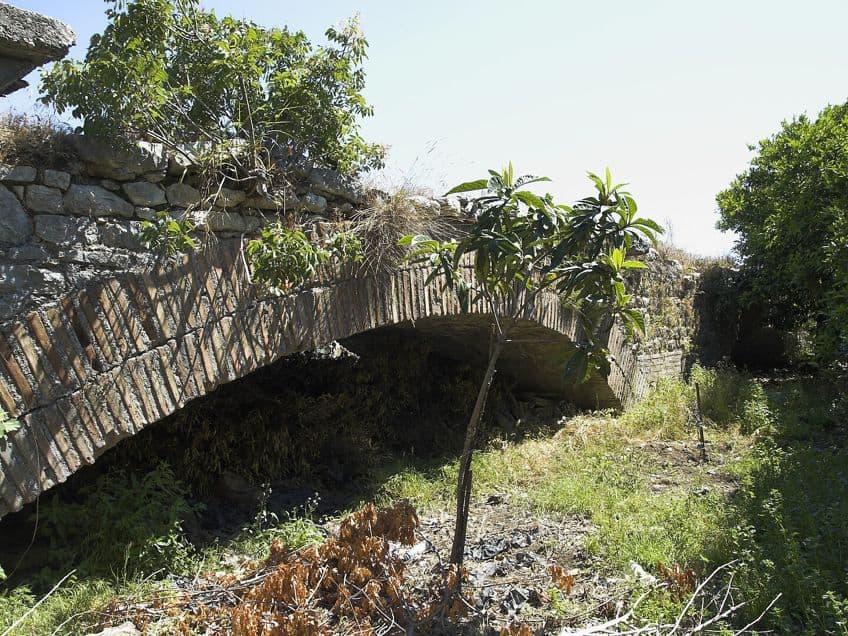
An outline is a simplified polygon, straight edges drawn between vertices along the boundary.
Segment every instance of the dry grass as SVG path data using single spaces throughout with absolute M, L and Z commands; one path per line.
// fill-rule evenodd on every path
M 38 168 L 65 168 L 75 155 L 69 140 L 69 128 L 50 116 L 30 115 L 10 111 L 0 116 L 0 163 L 10 165 L 26 165 Z
M 401 188 L 390 194 L 372 192 L 366 209 L 356 214 L 354 218 L 355 227 L 354 231 L 360 239 L 365 257 L 363 268 L 369 271 L 390 271 L 400 264 L 405 254 L 405 249 L 397 243 L 402 236 L 422 234 L 443 240 L 456 233 L 455 228 L 441 217 L 438 210 L 424 205 L 416 199 L 417 193 L 407 188 Z
M 670 242 L 663 241 L 658 244 L 656 249 L 663 258 L 680 262 L 686 273 L 695 272 L 703 272 L 713 267 L 721 267 L 730 268 L 736 265 L 735 261 L 729 254 L 715 257 L 703 256 L 692 254 Z

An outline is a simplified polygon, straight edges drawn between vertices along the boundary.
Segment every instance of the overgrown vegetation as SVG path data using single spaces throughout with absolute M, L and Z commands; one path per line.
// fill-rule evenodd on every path
M 742 624 L 757 617 L 775 598 L 780 597 L 760 627 L 776 629 L 781 633 L 846 634 L 845 609 L 848 592 L 844 575 L 848 560 L 843 522 L 848 500 L 848 466 L 840 388 L 800 380 L 764 385 L 737 371 L 695 369 L 692 379 L 701 385 L 704 412 L 711 418 L 707 433 L 712 462 L 697 464 L 692 422 L 693 384 L 665 380 L 650 396 L 620 418 L 577 418 L 552 440 L 543 439 L 484 453 L 474 459 L 475 476 L 481 492 L 509 492 L 523 498 L 530 509 L 588 516 L 597 527 L 587 546 L 617 572 L 630 572 L 632 561 L 642 565 L 662 580 L 664 569 L 690 570 L 702 576 L 718 564 L 732 562 L 737 591 L 748 604 L 738 619 Z M 403 495 L 426 507 L 449 507 L 457 466 L 453 461 L 436 472 L 405 471 L 387 481 L 385 495 L 390 499 Z M 655 617 L 667 619 L 680 609 L 680 599 L 671 594 L 646 601 Z
M 822 362 L 844 364 L 848 354 L 848 238 L 848 104 L 827 106 L 815 120 L 803 115 L 784 123 L 780 132 L 750 148 L 757 152 L 748 169 L 717 197 L 721 217 L 719 228 L 738 232 L 736 248 L 742 258 L 743 289 L 746 305 L 757 303 L 774 326 L 785 328 L 805 327 L 813 334 L 817 356 Z
M 440 212 L 421 205 L 419 197 L 407 187 L 401 187 L 391 193 L 371 192 L 365 208 L 354 216 L 355 231 L 363 246 L 363 270 L 373 272 L 384 272 L 391 271 L 401 263 L 408 250 L 399 243 L 404 236 L 427 235 L 440 240 L 446 240 L 459 231 L 457 227 L 440 218 Z
M 281 28 L 267 29 L 250 22 L 204 10 L 196 0 L 109 0 L 106 14 L 108 23 L 103 33 L 92 36 L 84 61 L 62 60 L 42 76 L 43 101 L 82 120 L 85 133 L 131 143 L 141 139 L 163 143 L 174 150 L 186 152 L 183 143 L 195 144 L 194 149 L 233 180 L 246 182 L 261 193 L 266 193 L 280 162 L 305 159 L 346 172 L 355 172 L 381 166 L 385 149 L 364 141 L 358 132 L 360 119 L 373 113 L 363 96 L 367 42 L 354 19 L 326 32 L 329 45 L 314 47 L 302 32 Z
M 178 574 L 188 574 L 189 550 L 181 523 L 195 511 L 187 502 L 188 489 L 175 476 L 169 465 L 161 462 L 152 470 L 142 474 L 113 469 L 92 483 L 82 487 L 76 495 L 77 501 L 61 501 L 54 495 L 39 511 L 39 532 L 47 541 L 52 566 L 63 572 L 76 568 L 78 575 L 106 577 L 118 573 L 121 578 L 133 578 L 143 574 L 162 570 Z
M 331 261 L 341 265 L 349 265 L 362 262 L 363 258 L 362 245 L 359 237 L 351 232 L 339 232 L 325 240 L 323 245 L 317 245 L 301 230 L 278 221 L 262 228 L 260 236 L 249 241 L 245 251 L 255 281 L 278 293 L 284 293 L 313 280 L 318 273 L 321 266 Z
M 363 477 L 365 467 L 379 464 L 398 452 L 424 457 L 455 451 L 461 443 L 462 431 L 458 424 L 471 406 L 478 373 L 467 363 L 455 362 L 434 351 L 427 341 L 407 332 L 386 330 L 352 339 L 347 345 L 359 353 L 329 350 L 291 356 L 246 378 L 229 384 L 156 425 L 141 432 L 115 449 L 111 461 L 118 466 L 128 464 L 153 469 L 162 458 L 172 466 L 179 478 L 191 486 L 195 494 L 209 494 L 221 476 L 228 471 L 256 484 L 287 478 L 316 480 L 335 486 Z M 496 385 L 492 413 L 501 412 L 509 384 L 506 379 Z M 99 461 L 109 465 L 109 457 Z
M 514 443 L 495 441 L 472 459 L 477 491 L 484 502 L 492 493 L 510 502 L 510 516 L 585 518 L 591 529 L 585 540 L 591 571 L 581 574 L 564 561 L 560 578 L 602 575 L 627 582 L 630 604 L 650 585 L 633 574 L 633 562 L 663 583 L 640 603 L 638 615 L 645 624 L 672 621 L 683 609 L 697 582 L 719 565 L 731 562 L 734 602 L 747 602 L 726 628 L 739 627 L 754 619 L 780 595 L 759 626 L 782 633 L 845 634 L 848 551 L 843 525 L 848 497 L 848 453 L 844 431 L 846 412 L 845 388 L 802 380 L 763 383 L 733 369 L 694 369 L 689 383 L 670 380 L 660 383 L 650 396 L 619 418 L 605 413 L 568 418 L 560 432 Z M 283 540 L 291 551 L 322 537 L 308 520 L 262 514 L 231 542 L 169 551 L 149 550 L 160 542 L 168 547 L 173 528 L 167 522 L 148 537 L 114 516 L 119 513 L 131 520 L 138 502 L 165 509 L 176 504 L 164 495 L 185 501 L 173 485 L 180 480 L 160 471 L 160 477 L 130 482 L 116 472 L 69 504 L 56 504 L 56 514 L 47 513 L 51 529 L 63 514 L 71 514 L 78 535 L 92 534 L 90 546 L 73 565 L 78 572 L 28 618 L 19 633 L 49 634 L 68 621 L 57 633 L 78 633 L 127 615 L 127 607 L 138 607 L 138 624 L 145 620 L 152 633 L 172 633 L 187 614 L 199 625 L 217 614 L 197 614 L 156 571 L 162 567 L 220 582 L 251 579 L 251 561 L 262 563 L 274 539 Z M 377 500 L 386 505 L 408 497 L 427 518 L 438 518 L 451 508 L 458 469 L 456 458 L 421 461 L 399 456 L 395 462 L 365 460 L 376 471 L 357 479 L 381 484 Z M 543 609 L 565 619 L 589 611 L 573 582 L 557 587 L 555 580 L 545 583 L 558 593 L 545 592 Z M 0 626 L 8 626 L 37 600 L 19 580 L 0 599 Z M 700 384 L 710 462 L 698 463 L 692 415 L 694 382 Z M 212 612 L 218 592 L 204 591 L 200 597 Z M 257 605 L 251 617 L 273 609 L 271 605 Z M 279 563 L 307 564 L 293 555 Z M 683 612 L 695 621 L 698 607 Z M 183 608 L 171 615 L 159 606 Z M 89 553 L 100 565 L 85 563 Z M 57 568 L 52 580 L 68 572 Z M 45 577 L 39 590 L 51 584 Z

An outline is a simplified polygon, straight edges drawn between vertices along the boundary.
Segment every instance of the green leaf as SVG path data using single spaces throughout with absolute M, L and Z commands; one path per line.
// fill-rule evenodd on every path
M 516 188 L 525 186 L 533 183 L 544 182 L 549 182 L 552 180 L 548 177 L 544 176 L 538 177 L 530 175 L 524 175 L 517 180 L 515 184 Z
M 488 179 L 480 179 L 463 183 L 456 186 L 442 196 L 448 196 L 452 194 L 483 190 L 487 188 L 489 181 Z
M 665 233 L 663 229 L 658 223 L 651 219 L 640 217 L 632 221 L 631 225 L 635 227 L 641 227 L 650 229 L 655 232 L 659 234 Z
M 17 419 L 11 417 L 0 407 L 0 440 L 6 435 L 20 429 L 21 425 Z
M 622 316 L 627 334 L 632 337 L 636 331 L 644 335 L 646 331 L 646 322 L 645 315 L 642 310 L 636 309 L 626 309 L 622 311 Z
M 544 209 L 545 205 L 542 199 L 533 193 L 526 191 L 513 192 L 513 196 L 531 208 L 536 209 Z
M 618 272 L 622 267 L 623 262 L 625 257 L 623 251 L 618 248 L 614 248 L 609 255 L 609 262 L 615 271 Z

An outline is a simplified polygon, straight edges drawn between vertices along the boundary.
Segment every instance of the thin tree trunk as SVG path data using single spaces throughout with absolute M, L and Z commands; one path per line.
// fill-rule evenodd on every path
M 463 562 L 472 486 L 472 475 L 471 462 L 480 422 L 483 414 L 486 402 L 496 370 L 496 365 L 504 344 L 504 335 L 499 335 L 491 350 L 487 369 L 479 390 L 475 405 L 467 427 L 463 451 L 460 461 L 456 494 L 457 498 L 456 520 L 453 543 L 450 559 L 451 563 L 461 567 Z

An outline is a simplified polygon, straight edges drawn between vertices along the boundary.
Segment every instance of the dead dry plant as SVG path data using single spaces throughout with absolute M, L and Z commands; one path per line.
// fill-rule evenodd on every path
M 40 168 L 65 168 L 75 157 L 75 153 L 69 141 L 70 129 L 49 115 L 30 115 L 10 111 L 0 116 L 0 164 L 13 165 L 24 165 Z
M 374 191 L 370 193 L 366 208 L 354 216 L 354 232 L 360 239 L 365 257 L 361 268 L 368 272 L 389 272 L 399 265 L 406 253 L 406 249 L 401 247 L 398 242 L 403 236 L 424 234 L 442 240 L 458 233 L 458 229 L 442 217 L 437 205 L 426 205 L 426 198 L 407 187 L 402 187 L 390 194 Z
M 696 586 L 673 622 L 663 623 L 649 621 L 639 618 L 637 611 L 641 603 L 659 587 L 667 587 L 669 583 L 665 582 L 645 592 L 634 601 L 627 611 L 601 624 L 585 627 L 577 630 L 565 629 L 558 636 L 593 636 L 610 634 L 639 636 L 691 636 L 719 631 L 736 636 L 755 633 L 753 629 L 776 603 L 780 595 L 775 598 L 758 617 L 741 628 L 730 630 L 727 625 L 737 612 L 745 606 L 747 602 L 737 599 L 738 592 L 734 586 L 732 568 L 734 561 L 718 567 Z M 512 636 L 507 630 L 501 635 Z M 724 574 L 727 580 L 719 583 Z

